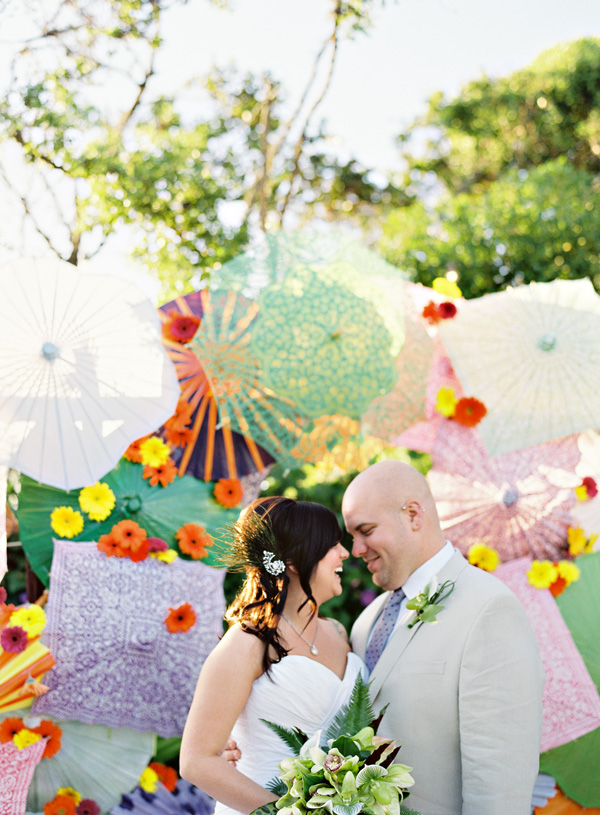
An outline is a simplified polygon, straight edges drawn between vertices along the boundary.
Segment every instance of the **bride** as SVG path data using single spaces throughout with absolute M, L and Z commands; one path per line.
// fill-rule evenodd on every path
M 225 615 L 230 627 L 203 665 L 184 731 L 180 756 L 180 774 L 219 802 L 214 815 L 247 815 L 257 808 L 278 798 L 265 785 L 276 776 L 279 762 L 292 753 L 285 743 L 261 720 L 266 719 L 287 728 L 299 728 L 309 735 L 330 725 L 338 709 L 347 702 L 358 675 L 365 669 L 362 660 L 351 652 L 345 632 L 340 623 L 318 616 L 319 605 L 341 592 L 341 570 L 348 553 L 340 542 L 342 533 L 333 512 L 318 504 L 274 496 L 255 500 L 242 515 L 236 526 L 228 565 L 246 570 L 246 581 Z M 231 734 L 243 754 L 236 767 L 220 756 Z

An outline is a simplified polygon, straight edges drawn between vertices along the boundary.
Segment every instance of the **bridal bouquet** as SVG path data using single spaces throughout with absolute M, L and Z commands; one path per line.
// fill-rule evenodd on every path
M 312 815 L 316 813 L 331 815 L 412 815 L 399 803 L 408 795 L 407 788 L 414 783 L 409 771 L 413 768 L 393 762 L 400 748 L 394 740 L 378 737 L 376 733 L 384 712 L 374 719 L 367 686 L 359 676 L 347 705 L 341 709 L 325 735 L 322 747 L 323 731 L 318 731 L 310 738 L 298 730 L 288 730 L 270 722 L 264 722 L 282 737 L 296 754 L 294 758 L 284 759 L 279 766 L 279 777 L 270 785 L 270 789 L 281 796 L 274 806 L 280 815 Z

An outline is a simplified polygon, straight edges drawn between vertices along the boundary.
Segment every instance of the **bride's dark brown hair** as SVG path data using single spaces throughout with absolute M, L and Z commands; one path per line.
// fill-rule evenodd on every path
M 342 538 L 342 532 L 334 513 L 320 504 L 300 501 L 279 496 L 271 496 L 255 500 L 246 508 L 233 528 L 232 545 L 226 558 L 229 569 L 246 570 L 246 579 L 235 599 L 226 611 L 225 618 L 229 625 L 239 623 L 243 630 L 256 636 L 264 642 L 263 671 L 268 672 L 271 664 L 278 661 L 288 653 L 279 639 L 277 627 L 287 597 L 289 578 L 285 570 L 286 565 L 294 567 L 307 598 L 298 610 L 309 602 L 313 616 L 317 609 L 310 585 L 310 578 L 316 565 Z

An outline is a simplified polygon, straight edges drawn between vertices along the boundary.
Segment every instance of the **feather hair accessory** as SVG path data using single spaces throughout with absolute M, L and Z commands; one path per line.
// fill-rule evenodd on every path
M 254 511 L 245 511 L 237 522 L 226 527 L 225 535 L 222 539 L 219 554 L 219 561 L 231 571 L 241 571 L 253 567 L 276 577 L 285 572 L 285 562 L 280 556 L 268 513 L 261 515 Z

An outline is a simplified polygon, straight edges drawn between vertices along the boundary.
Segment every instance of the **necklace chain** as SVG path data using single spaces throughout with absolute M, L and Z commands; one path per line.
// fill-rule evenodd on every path
M 283 613 L 281 616 L 292 629 L 306 644 L 309 648 L 311 653 L 316 656 L 319 652 L 315 645 L 316 640 L 318 631 L 318 616 L 316 622 L 315 633 L 311 644 L 296 628 L 286 616 Z

